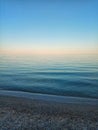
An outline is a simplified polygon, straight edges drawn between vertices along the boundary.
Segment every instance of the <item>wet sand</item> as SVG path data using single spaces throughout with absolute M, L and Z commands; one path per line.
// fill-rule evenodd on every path
M 60 102 L 63 100 L 54 97 L 54 99 L 58 99 L 56 100 L 52 100 L 53 97 L 46 100 L 46 98 L 44 94 L 42 97 L 41 94 L 38 98 L 34 98 L 34 94 L 33 97 L 33 98 L 28 97 L 24 95 L 23 97 L 20 93 L 17 97 L 17 93 L 16 95 L 11 95 L 2 93 L 1 95 L 0 93 L 0 130 L 97 130 L 98 128 L 98 104 L 96 98 L 95 100 L 88 99 L 83 102 L 84 100 L 81 99 L 81 101 L 79 98 L 78 102 L 73 99 L 74 101 L 71 102 L 71 99 L 66 101 Z M 87 101 L 89 101 L 89 102 L 87 105 Z M 40 98 L 43 97 L 44 96 L 44 98 Z M 93 101 L 95 102 L 93 103 L 92 103 Z M 79 101 L 80 100 L 80 104 Z

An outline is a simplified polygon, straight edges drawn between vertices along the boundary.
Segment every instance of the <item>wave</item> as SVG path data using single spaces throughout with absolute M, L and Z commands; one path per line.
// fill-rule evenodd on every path
M 67 64 L 63 62 L 62 62 L 59 64 L 54 63 L 46 64 L 41 65 L 37 63 L 35 64 L 32 62 L 29 63 L 21 62 L 20 63 L 16 62 L 17 64 L 11 62 L 5 59 L 6 60 L 1 63 L 0 64 L 0 89 L 7 90 L 31 92 L 32 93 L 39 93 L 59 95 L 68 96 L 85 97 L 98 98 L 98 78 L 97 80 L 98 74 L 98 69 L 97 65 L 92 63 L 90 64 L 85 64 L 77 63 L 77 65 L 75 64 Z

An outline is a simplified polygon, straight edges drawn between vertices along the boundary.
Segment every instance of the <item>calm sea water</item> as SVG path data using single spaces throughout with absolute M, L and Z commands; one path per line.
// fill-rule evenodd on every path
M 58 57 L 54 57 L 30 56 L 26 57 L 20 56 L 14 57 L 16 56 L 2 56 L 4 55 L 0 56 L 0 89 L 6 90 L 19 91 L 24 91 L 34 93 L 38 93 L 58 95 L 70 96 L 81 97 L 85 97 L 98 98 L 98 62 L 97 58 L 93 57 L 84 56 L 84 57 Z

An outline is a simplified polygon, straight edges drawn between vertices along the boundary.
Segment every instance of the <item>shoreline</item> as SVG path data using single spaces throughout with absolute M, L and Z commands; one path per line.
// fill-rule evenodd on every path
M 24 98 L 43 101 L 51 102 L 62 103 L 67 104 L 65 103 L 79 104 L 94 105 L 98 106 L 98 99 L 88 98 L 78 97 L 64 96 L 51 95 L 47 94 L 32 93 L 28 92 L 16 91 L 0 90 L 0 96 L 6 96 L 15 97 Z
M 1 90 L 0 93 L 0 130 L 47 130 L 73 130 L 97 130 L 98 128 L 98 104 L 96 99 L 90 99 L 71 97 L 67 97 L 50 95 L 26 93 L 27 92 L 21 92 L 5 91 Z

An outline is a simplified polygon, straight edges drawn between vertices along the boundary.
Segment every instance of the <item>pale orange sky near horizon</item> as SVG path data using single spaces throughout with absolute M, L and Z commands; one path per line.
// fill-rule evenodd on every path
M 82 54 L 87 55 L 85 54 L 89 55 L 93 55 L 92 54 L 98 55 L 98 48 L 85 49 L 84 47 L 84 49 L 82 48 L 83 49 L 78 48 L 74 49 L 76 48 L 66 48 L 68 49 L 64 48 L 51 48 L 44 47 L 40 48 L 18 48 L 14 49 L 16 48 L 12 49 L 6 49 L 0 48 L 0 54 L 11 55 L 81 55 Z

